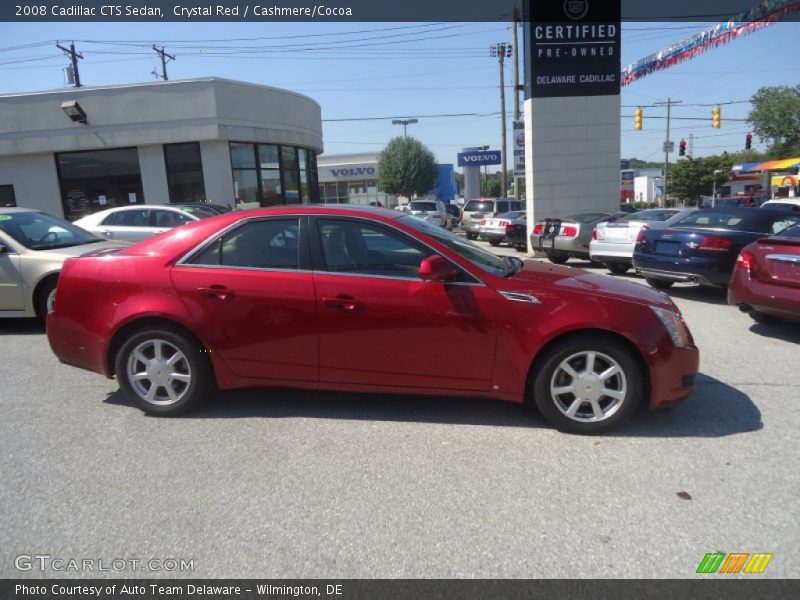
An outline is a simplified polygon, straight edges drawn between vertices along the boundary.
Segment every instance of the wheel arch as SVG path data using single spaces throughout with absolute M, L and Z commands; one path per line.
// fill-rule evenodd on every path
M 643 392 L 641 402 L 642 406 L 649 406 L 652 393 L 651 389 L 651 374 L 649 365 L 642 352 L 630 339 L 616 332 L 600 328 L 582 328 L 561 333 L 548 340 L 537 352 L 531 361 L 526 380 L 523 402 L 527 404 L 533 404 L 533 386 L 535 378 L 544 363 L 544 359 L 552 348 L 561 343 L 576 338 L 590 336 L 596 339 L 603 338 L 621 343 L 629 350 L 636 361 L 643 375 Z
M 44 317 L 47 315 L 41 315 L 39 309 L 40 297 L 47 284 L 51 282 L 57 282 L 60 275 L 60 271 L 53 271 L 46 274 L 37 281 L 35 285 L 31 296 L 31 300 L 34 312 L 39 317 Z
M 128 338 L 135 333 L 144 329 L 154 327 L 167 329 L 186 336 L 197 344 L 201 348 L 207 347 L 196 333 L 188 327 L 176 320 L 160 316 L 143 316 L 129 321 L 116 330 L 110 340 L 106 356 L 106 372 L 112 377 L 115 373 L 115 364 L 117 353 Z M 213 362 L 210 361 L 212 375 L 216 378 Z

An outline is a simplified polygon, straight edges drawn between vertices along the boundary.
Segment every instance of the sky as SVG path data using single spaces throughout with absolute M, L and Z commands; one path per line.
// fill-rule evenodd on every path
M 501 136 L 498 60 L 489 56 L 490 45 L 512 40 L 509 23 L 120 23 L 0 23 L 0 94 L 64 88 L 62 69 L 69 61 L 54 45 L 75 40 L 77 50 L 86 57 L 80 63 L 81 81 L 88 86 L 155 81 L 152 71 L 161 68 L 152 44 L 162 45 L 177 58 L 167 66 L 170 79 L 215 76 L 290 89 L 308 95 L 321 105 L 323 120 L 374 117 L 389 118 L 369 121 L 334 121 L 322 123 L 325 154 L 380 151 L 392 137 L 402 133 L 402 127 L 390 124 L 392 115 L 464 115 L 453 117 L 422 117 L 407 130 L 434 151 L 439 162 L 453 163 L 463 147 L 488 145 L 499 149 Z M 624 87 L 621 96 L 622 157 L 663 161 L 664 119 L 665 109 L 647 106 L 670 98 L 684 102 L 673 108 L 672 141 L 692 136 L 695 157 L 744 149 L 749 98 L 760 87 L 800 82 L 800 22 L 773 25 Z M 622 30 L 622 66 L 690 36 L 712 23 L 624 23 Z M 711 128 L 711 107 L 697 104 L 730 103 L 722 105 L 722 129 Z M 644 104 L 644 131 L 633 131 L 633 111 Z M 509 133 L 514 97 L 509 86 L 506 95 Z M 511 86 L 511 63 L 506 61 L 506 85 Z M 707 123 L 680 117 L 707 117 Z M 754 149 L 764 148 L 756 137 Z

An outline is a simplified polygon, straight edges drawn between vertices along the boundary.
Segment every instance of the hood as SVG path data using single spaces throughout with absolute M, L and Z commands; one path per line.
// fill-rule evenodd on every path
M 539 291 L 548 291 L 556 293 L 590 295 L 619 300 L 650 306 L 656 306 L 674 310 L 674 304 L 668 295 L 641 284 L 620 278 L 596 274 L 572 267 L 553 265 L 537 261 L 526 261 L 523 269 L 508 279 L 502 289 L 509 291 L 529 292 L 535 295 Z
M 46 250 L 33 251 L 39 255 L 54 259 L 63 259 L 101 252 L 106 253 L 112 250 L 117 250 L 129 246 L 131 243 L 116 241 L 102 241 L 100 242 L 76 245 L 64 248 L 58 248 Z

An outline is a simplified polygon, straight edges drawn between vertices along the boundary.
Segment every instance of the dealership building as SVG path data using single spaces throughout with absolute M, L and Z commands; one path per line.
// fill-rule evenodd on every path
M 325 155 L 318 158 L 319 196 L 321 202 L 330 203 L 343 203 L 379 206 L 393 208 L 408 201 L 378 190 L 378 173 L 380 153 L 367 153 Z M 446 203 L 451 202 L 459 192 L 452 164 L 438 164 L 437 186 L 428 192 L 427 196 L 437 198 Z
M 88 87 L 43 92 L 0 95 L 0 206 L 32 207 L 72 220 L 109 207 L 142 203 L 153 204 L 206 201 L 243 208 L 320 201 L 316 156 L 323 151 L 320 106 L 310 98 L 287 90 L 212 77 L 116 86 Z

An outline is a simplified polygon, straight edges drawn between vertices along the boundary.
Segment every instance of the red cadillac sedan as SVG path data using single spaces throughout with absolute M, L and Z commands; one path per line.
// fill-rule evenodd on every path
M 560 430 L 591 434 L 617 425 L 642 405 L 654 408 L 681 401 L 691 394 L 700 356 L 679 310 L 666 295 L 638 284 L 570 268 L 498 257 L 435 225 L 409 215 L 377 208 L 309 205 L 234 212 L 192 223 L 122 250 L 66 261 L 59 280 L 55 305 L 46 322 L 50 345 L 60 361 L 116 378 L 123 392 L 148 414 L 170 416 L 185 413 L 219 389 L 273 387 L 490 398 L 534 405 Z
M 745 247 L 738 257 L 728 290 L 728 302 L 746 312 L 757 322 L 768 323 L 783 320 L 800 321 L 800 224 L 784 230 L 776 235 L 761 239 Z

